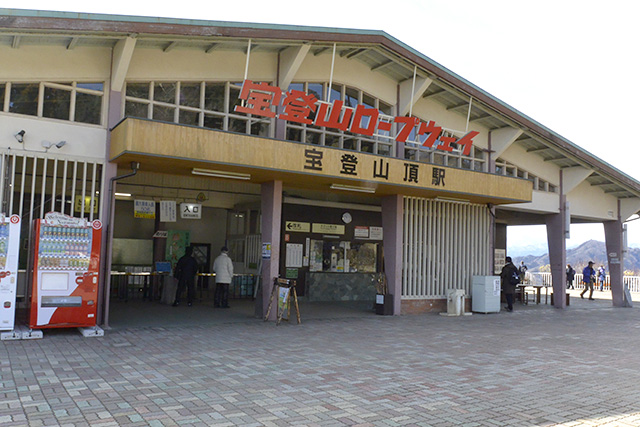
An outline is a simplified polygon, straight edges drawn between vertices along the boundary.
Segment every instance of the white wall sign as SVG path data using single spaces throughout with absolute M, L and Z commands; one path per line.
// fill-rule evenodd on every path
M 357 238 L 369 238 L 369 227 L 365 226 L 355 226 L 354 231 L 354 237 Z
M 373 227 L 369 227 L 369 238 L 372 240 L 382 240 L 383 238 L 383 227 L 377 227 L 371 226 Z
M 177 214 L 176 203 L 175 201 L 160 201 L 160 222 L 176 222 L 177 218 Z
M 201 204 L 187 203 L 180 203 L 180 213 L 182 219 L 201 219 L 202 206 Z
M 293 267 L 298 268 L 302 267 L 303 263 L 303 244 L 291 243 L 286 243 L 286 262 L 285 267 Z

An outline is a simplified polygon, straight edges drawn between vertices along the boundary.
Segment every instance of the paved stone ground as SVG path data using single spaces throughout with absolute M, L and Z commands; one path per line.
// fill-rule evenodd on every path
M 573 298 L 569 309 L 562 311 L 543 304 L 524 306 L 517 304 L 513 313 L 479 314 L 463 317 L 442 317 L 435 314 L 389 317 L 368 314 L 350 317 L 316 318 L 303 316 L 303 324 L 273 324 L 251 319 L 196 326 L 143 326 L 114 327 L 101 338 L 83 338 L 76 330 L 47 330 L 42 340 L 0 342 L 0 426 L 109 426 L 118 425 L 151 426 L 197 425 L 287 426 L 292 425 L 323 426 L 359 425 L 364 426 L 640 426 L 640 308 L 613 309 L 609 300 L 587 301 Z M 177 311 L 197 308 L 176 307 Z

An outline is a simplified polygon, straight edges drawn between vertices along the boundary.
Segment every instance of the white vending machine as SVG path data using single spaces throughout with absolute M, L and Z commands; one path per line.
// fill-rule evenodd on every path
M 14 329 L 15 323 L 15 316 L 17 285 L 18 264 L 20 233 L 21 221 L 19 215 L 13 215 L 8 218 L 2 213 L 0 216 L 0 321 L 0 331 L 10 331 Z
M 501 307 L 500 303 L 501 295 L 501 285 L 499 276 L 473 276 L 472 281 L 472 311 L 474 312 L 487 313 L 500 312 Z

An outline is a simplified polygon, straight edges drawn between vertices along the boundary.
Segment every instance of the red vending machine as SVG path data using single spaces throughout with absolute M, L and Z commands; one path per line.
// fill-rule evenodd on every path
M 82 218 L 75 218 L 56 212 L 51 212 L 46 214 L 44 219 L 35 220 L 32 247 L 32 261 L 31 289 L 29 309 L 29 327 L 33 329 L 69 327 L 91 327 L 96 325 L 102 223 L 98 219 L 90 222 Z
M 19 215 L 13 215 L 8 218 L 0 214 L 0 318 L 0 331 L 10 331 L 14 329 L 15 323 L 15 312 L 17 285 L 18 261 L 19 252 L 20 232 L 21 221 Z

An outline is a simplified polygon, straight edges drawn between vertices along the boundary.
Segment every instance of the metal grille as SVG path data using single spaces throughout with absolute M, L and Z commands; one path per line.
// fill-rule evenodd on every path
M 491 226 L 491 218 L 486 206 L 462 203 L 438 201 L 431 199 L 404 197 L 403 278 L 403 288 L 402 295 L 404 299 L 446 298 L 448 289 L 464 289 L 467 293 L 471 293 L 471 279 L 473 275 L 491 275 L 491 256 L 490 252 Z
M 60 212 L 73 217 L 82 217 L 91 221 L 97 217 L 103 202 L 102 184 L 103 180 L 103 168 L 101 163 L 45 157 L 37 155 L 2 153 L 0 157 L 0 209 L 5 215 L 18 214 L 24 222 L 29 224 L 35 219 L 43 218 L 46 213 L 52 211 Z

